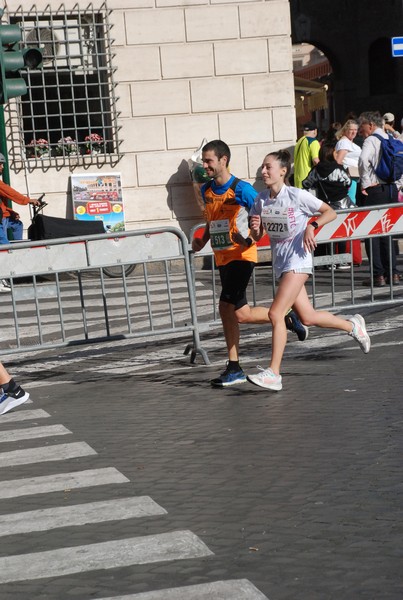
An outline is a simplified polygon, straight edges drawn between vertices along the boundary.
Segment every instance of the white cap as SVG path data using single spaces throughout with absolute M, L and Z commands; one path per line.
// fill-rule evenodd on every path
M 384 122 L 385 121 L 387 123 L 392 123 L 395 119 L 393 113 L 388 112 L 383 115 Z

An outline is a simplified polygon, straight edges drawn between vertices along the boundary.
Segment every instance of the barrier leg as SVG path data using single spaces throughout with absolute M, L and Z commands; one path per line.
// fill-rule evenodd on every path
M 197 354 L 198 352 L 202 357 L 205 365 L 209 365 L 211 364 L 208 357 L 206 350 L 204 350 L 201 346 L 194 348 L 196 347 L 192 344 L 188 344 L 185 349 L 184 351 L 184 355 L 188 355 L 190 352 L 190 363 L 194 365 Z

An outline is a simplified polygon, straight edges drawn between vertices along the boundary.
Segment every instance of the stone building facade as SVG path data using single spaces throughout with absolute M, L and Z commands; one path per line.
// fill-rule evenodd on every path
M 193 192 L 187 161 L 203 139 L 221 138 L 230 145 L 232 152 L 231 168 L 236 175 L 256 184 L 262 158 L 269 150 L 293 146 L 296 139 L 291 37 L 290 8 L 288 0 L 108 0 L 107 9 L 112 33 L 119 131 L 121 141 L 115 162 L 101 164 L 90 156 L 78 156 L 68 161 L 37 160 L 34 165 L 18 151 L 18 136 L 10 134 L 10 128 L 18 128 L 14 101 L 10 101 L 7 134 L 10 151 L 10 179 L 13 187 L 34 197 L 44 192 L 49 205 L 45 214 L 71 217 L 71 202 L 68 177 L 73 173 L 121 172 L 125 209 L 126 229 L 136 229 L 167 225 L 179 226 L 187 233 L 192 225 L 200 221 L 201 214 Z M 7 4 L 9 15 L 13 15 L 20 2 L 9 0 Z M 75 11 L 76 1 L 64 0 L 65 11 Z M 49 2 L 37 0 L 36 10 L 45 10 Z M 79 4 L 80 9 L 85 12 L 87 4 Z M 20 211 L 27 226 L 27 214 Z

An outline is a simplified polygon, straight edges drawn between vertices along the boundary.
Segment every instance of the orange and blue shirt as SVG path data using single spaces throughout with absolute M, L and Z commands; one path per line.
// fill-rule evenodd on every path
M 221 266 L 233 261 L 238 260 L 257 262 L 257 250 L 255 242 L 249 247 L 232 242 L 232 235 L 238 232 L 245 238 L 249 237 L 248 214 L 258 193 L 249 183 L 232 176 L 224 185 L 218 186 L 213 179 L 202 186 L 201 191 L 205 206 L 205 218 L 209 225 L 211 245 L 215 255 L 217 265 Z

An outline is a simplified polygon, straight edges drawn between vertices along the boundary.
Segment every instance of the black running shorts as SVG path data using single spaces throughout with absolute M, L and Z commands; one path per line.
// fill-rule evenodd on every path
M 222 286 L 220 301 L 226 302 L 234 305 L 236 310 L 247 304 L 246 293 L 246 289 L 256 263 L 248 261 L 233 261 L 225 265 L 218 267 Z

